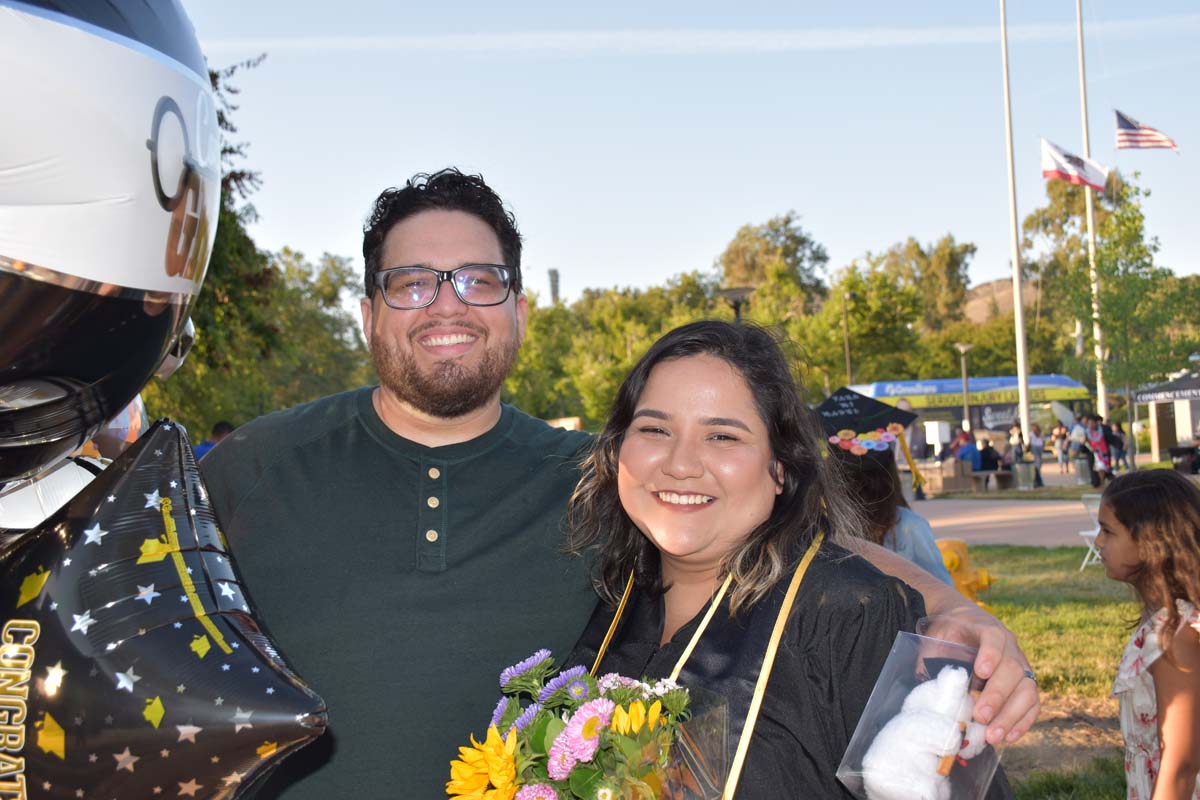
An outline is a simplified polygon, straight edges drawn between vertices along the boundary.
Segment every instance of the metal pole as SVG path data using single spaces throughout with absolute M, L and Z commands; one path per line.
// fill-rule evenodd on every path
M 1000 0 L 1002 56 L 1009 199 L 1010 223 L 1010 244 L 1012 256 L 1013 290 L 1019 410 L 1022 431 L 1028 442 L 1030 427 L 1028 378 L 1026 358 L 1025 337 L 1019 237 L 1016 198 L 1007 43 L 1006 5 L 1005 0 Z
M 963 430 L 968 432 L 971 428 L 969 410 L 968 380 L 966 351 L 962 351 L 960 355 L 962 374 L 963 414 Z
M 1096 253 L 1093 192 L 1088 186 L 1082 186 L 1085 196 L 1088 238 L 1089 276 L 1090 280 L 1094 346 L 1096 369 L 1097 412 L 1104 419 L 1108 418 L 1107 391 L 1103 374 L 1104 350 L 1100 314 L 1100 283 L 1096 263 Z M 1090 152 L 1083 31 L 1081 0 L 1076 1 L 1078 53 L 1083 139 L 1083 156 L 1090 159 Z
M 853 380 L 848 323 L 847 303 L 849 297 L 849 293 L 843 293 L 842 316 L 844 346 L 845 366 L 848 386 L 853 384 Z

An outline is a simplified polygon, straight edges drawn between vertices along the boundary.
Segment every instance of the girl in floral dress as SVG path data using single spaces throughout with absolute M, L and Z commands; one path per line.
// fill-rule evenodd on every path
M 1200 800 L 1200 628 L 1200 489 L 1188 478 L 1172 470 L 1146 470 L 1118 476 L 1105 490 L 1099 513 L 1100 531 L 1096 541 L 1108 577 L 1131 584 L 1142 606 L 1141 620 L 1124 651 L 1112 693 L 1120 699 L 1120 722 L 1126 745 L 1125 763 L 1128 800 Z

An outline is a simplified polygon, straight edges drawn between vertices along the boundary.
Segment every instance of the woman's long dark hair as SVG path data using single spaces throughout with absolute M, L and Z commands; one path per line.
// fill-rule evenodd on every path
M 859 457 L 839 448 L 832 448 L 832 465 L 841 469 L 841 475 L 850 499 L 857 502 L 864 517 L 863 538 L 884 547 L 887 536 L 897 525 L 900 507 L 908 507 L 894 457 L 891 451 L 875 451 Z
M 1136 542 L 1140 564 L 1128 578 L 1143 604 L 1145 613 L 1152 614 L 1165 607 L 1168 616 L 1160 643 L 1165 654 L 1181 619 L 1175 600 L 1183 599 L 1200 608 L 1200 488 L 1188 478 L 1173 470 L 1140 470 L 1119 476 L 1109 483 L 1102 495 L 1102 503 L 1107 505 Z
M 621 506 L 617 484 L 619 451 L 652 370 L 661 362 L 703 355 L 721 358 L 744 378 L 768 433 L 772 459 L 783 475 L 782 489 L 769 516 L 727 557 L 724 568 L 735 576 L 729 602 L 732 612 L 760 601 L 785 572 L 799 545 L 807 545 L 821 528 L 829 540 L 844 541 L 857 529 L 857 516 L 824 456 L 825 442 L 817 414 L 807 407 L 790 371 L 779 342 L 766 330 L 754 325 L 701 320 L 665 333 L 642 357 L 621 385 L 612 412 L 583 466 L 582 477 L 567 507 L 568 550 L 593 555 L 595 588 L 608 603 L 617 604 L 631 570 L 639 587 L 662 592 L 658 553 L 652 542 L 634 525 Z

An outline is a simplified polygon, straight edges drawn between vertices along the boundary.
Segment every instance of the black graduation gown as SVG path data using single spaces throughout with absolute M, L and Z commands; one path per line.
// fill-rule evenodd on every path
M 878 572 L 871 564 L 836 545 L 825 542 L 811 564 L 801 584 L 778 651 L 736 793 L 737 800 L 792 800 L 796 798 L 853 798 L 834 775 L 898 631 L 912 631 L 925 610 L 921 596 L 901 581 Z M 680 684 L 714 691 L 730 702 L 729 763 L 733 759 L 770 635 L 792 574 L 790 569 L 763 601 L 731 618 L 725 597 L 679 677 Z M 663 599 L 635 589 L 598 671 L 652 679 L 668 676 L 703 617 L 703 611 L 678 631 L 668 644 L 659 647 L 663 623 Z M 567 663 L 591 665 L 612 619 L 613 608 L 600 604 Z M 988 800 L 1011 797 L 1000 772 Z M 997 795 L 996 782 L 1005 788 Z

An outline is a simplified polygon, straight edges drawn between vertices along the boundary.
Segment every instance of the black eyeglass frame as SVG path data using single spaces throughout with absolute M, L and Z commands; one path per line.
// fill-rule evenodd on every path
M 450 283 L 458 300 L 466 305 L 476 307 L 493 307 L 504 303 L 512 293 L 515 271 L 512 267 L 500 264 L 475 263 L 463 265 L 452 270 L 441 270 L 415 265 L 393 267 L 377 271 L 374 276 L 374 285 L 382 294 L 385 304 L 395 310 L 417 310 L 430 306 L 437 300 L 442 284 L 446 282 Z M 417 306 L 396 306 L 389 302 L 386 286 L 388 276 L 402 270 L 421 270 L 436 276 L 437 280 L 432 296 L 427 302 Z M 453 279 L 455 275 L 464 270 L 482 268 L 480 267 L 500 270 L 506 281 L 506 290 L 504 296 L 497 301 L 489 303 L 472 302 L 463 297 L 458 286 Z

